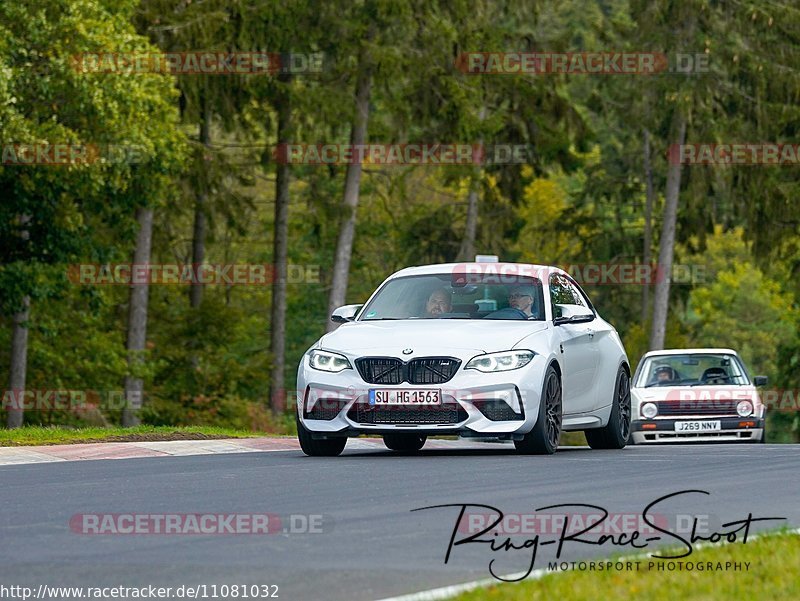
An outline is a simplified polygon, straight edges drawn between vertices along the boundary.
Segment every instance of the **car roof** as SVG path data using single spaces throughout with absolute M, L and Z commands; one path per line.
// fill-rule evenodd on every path
M 532 264 L 500 262 L 463 262 L 459 263 L 451 263 L 414 266 L 405 268 L 392 274 L 389 279 L 417 275 L 426 275 L 459 272 L 490 274 L 526 276 L 533 277 L 539 277 L 553 273 L 568 274 L 558 267 Z
M 643 359 L 653 356 L 668 355 L 691 354 L 730 354 L 738 357 L 738 353 L 732 349 L 724 348 L 690 348 L 686 349 L 667 349 L 650 351 L 644 354 L 642 358 Z

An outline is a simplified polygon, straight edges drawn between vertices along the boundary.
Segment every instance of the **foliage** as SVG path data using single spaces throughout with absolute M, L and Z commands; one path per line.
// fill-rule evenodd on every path
M 32 296 L 27 385 L 32 389 L 120 390 L 125 373 L 126 287 L 73 285 L 66 279 L 69 263 L 129 261 L 138 205 L 156 206 L 152 262 L 190 263 L 193 218 L 199 192 L 208 193 L 208 263 L 270 263 L 273 231 L 275 112 L 285 97 L 292 101 L 292 134 L 297 143 L 348 142 L 359 51 L 368 51 L 374 70 L 369 141 L 525 144 L 530 153 L 525 165 L 365 166 L 347 302 L 362 302 L 389 273 L 408 265 L 456 260 L 465 227 L 467 194 L 474 176 L 481 182 L 476 248 L 504 259 L 550 264 L 635 263 L 643 256 L 645 184 L 642 147 L 644 127 L 651 133 L 654 199 L 652 232 L 660 231 L 671 119 L 678 109 L 686 112 L 690 142 L 795 141 L 800 127 L 799 12 L 750 3 L 644 1 L 562 2 L 344 2 L 129 0 L 34 0 L 0 5 L 0 142 L 129 143 L 145 150 L 143 163 L 106 163 L 55 168 L 0 165 L 0 381 L 8 365 L 12 315 L 25 295 Z M 667 346 L 732 346 L 741 352 L 753 372 L 767 373 L 778 386 L 800 389 L 800 227 L 796 207 L 797 174 L 793 167 L 684 167 L 678 214 L 676 261 L 701 268 L 702 279 L 672 286 Z M 185 286 L 153 286 L 150 292 L 145 420 L 160 425 L 214 424 L 247 429 L 281 429 L 265 412 L 270 368 L 270 286 L 208 286 L 200 309 L 190 309 Z M 325 329 L 332 257 L 341 218 L 345 165 L 292 165 L 289 262 L 320 276 L 289 285 L 286 363 L 289 389 L 300 357 Z M 324 52 L 323 72 L 289 78 L 138 73 L 110 75 L 77 72 L 69 62 L 73 54 L 100 51 L 210 51 Z M 586 52 L 612 50 L 697 53 L 710 58 L 708 72 L 651 75 L 468 75 L 455 66 L 460 53 L 476 51 Z M 648 323 L 641 323 L 642 285 L 586 286 L 600 313 L 620 330 L 633 366 L 647 347 Z M 115 423 L 119 413 L 111 410 L 89 416 L 67 413 L 29 414 L 30 423 Z M 199 148 L 197 133 L 205 100 L 213 117 L 211 148 Z

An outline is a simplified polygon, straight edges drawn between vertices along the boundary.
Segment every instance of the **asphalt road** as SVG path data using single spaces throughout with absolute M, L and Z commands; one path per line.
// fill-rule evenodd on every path
M 0 467 L 0 585 L 115 586 L 170 586 L 229 583 L 278 585 L 279 599 L 375 599 L 487 577 L 489 562 L 496 557 L 495 570 L 503 575 L 527 569 L 530 551 L 493 553 L 485 543 L 456 546 L 447 565 L 443 562 L 458 511 L 455 507 L 412 512 L 415 508 L 440 504 L 481 503 L 509 512 L 532 514 L 535 508 L 553 504 L 586 503 L 601 506 L 613 513 L 640 514 L 651 501 L 678 490 L 703 489 L 711 496 L 695 493 L 667 500 L 652 510 L 677 529 L 680 515 L 708 515 L 709 532 L 728 522 L 748 517 L 785 517 L 788 521 L 764 522 L 769 527 L 800 526 L 800 446 L 742 445 L 631 447 L 617 452 L 565 447 L 552 457 L 518 457 L 509 446 L 465 443 L 465 449 L 428 451 L 414 457 L 379 451 L 346 451 L 340 458 L 306 458 L 299 451 L 65 463 Z M 88 513 L 260 513 L 322 515 L 322 532 L 261 535 L 84 535 L 70 530 L 71 516 Z M 628 548 L 567 542 L 561 560 L 632 551 Z M 542 546 L 536 565 L 544 568 L 556 545 Z M 651 545 L 677 542 L 666 535 Z M 541 533 L 540 540 L 557 538 L 557 534 Z M 519 544 L 533 535 L 514 538 Z

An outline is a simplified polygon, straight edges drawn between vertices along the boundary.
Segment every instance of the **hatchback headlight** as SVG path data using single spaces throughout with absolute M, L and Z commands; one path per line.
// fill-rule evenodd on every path
M 514 370 L 525 366 L 534 358 L 535 352 L 528 350 L 513 350 L 481 355 L 475 357 L 470 360 L 465 367 L 465 369 L 474 369 L 485 373 L 496 372 L 500 372 Z
M 641 413 L 645 418 L 650 419 L 654 418 L 658 413 L 658 409 L 656 404 L 651 402 L 647 402 L 649 403 L 644 403 L 641 407 Z
M 753 410 L 753 404 L 748 400 L 743 400 L 738 402 L 736 410 L 737 410 L 738 415 L 742 417 L 746 417 L 752 414 Z
M 340 354 L 328 351 L 320 350 L 312 350 L 309 354 L 309 365 L 313 368 L 322 371 L 337 373 L 347 369 L 351 369 L 351 365 L 348 359 L 344 356 Z

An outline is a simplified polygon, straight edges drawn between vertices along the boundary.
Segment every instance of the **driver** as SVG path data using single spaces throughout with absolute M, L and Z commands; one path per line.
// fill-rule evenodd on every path
M 675 372 L 671 367 L 664 365 L 658 367 L 654 370 L 654 374 L 656 383 L 661 383 L 675 380 L 676 376 Z
M 450 291 L 443 287 L 434 290 L 429 296 L 426 302 L 425 309 L 425 318 L 438 317 L 445 313 L 450 313 L 452 310 L 452 303 Z

